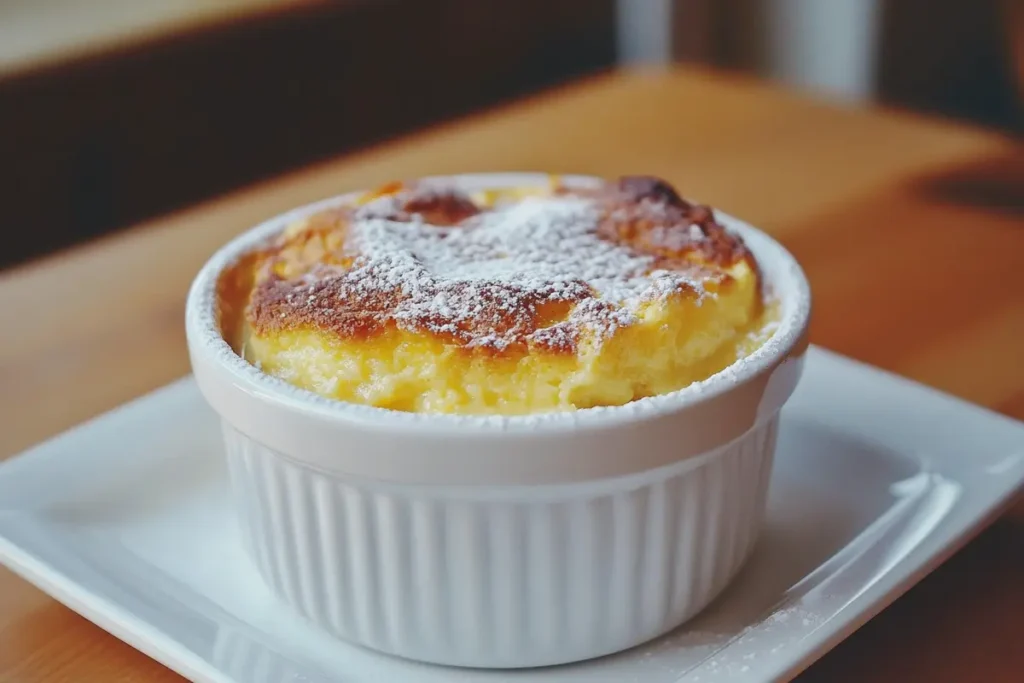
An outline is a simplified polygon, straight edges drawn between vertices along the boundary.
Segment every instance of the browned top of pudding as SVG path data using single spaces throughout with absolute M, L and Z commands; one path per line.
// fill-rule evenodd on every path
M 585 191 L 553 183 L 551 190 L 519 193 L 503 190 L 471 196 L 439 183 L 390 184 L 347 206 L 319 213 L 284 231 L 262 250 L 249 256 L 222 278 L 222 290 L 242 297 L 237 306 L 257 335 L 296 329 L 315 329 L 345 338 L 368 339 L 394 329 L 432 335 L 449 344 L 496 353 L 534 348 L 555 352 L 574 352 L 582 335 L 606 335 L 635 322 L 638 305 L 671 297 L 701 298 L 714 295 L 733 281 L 729 269 L 745 260 L 756 274 L 756 263 L 740 238 L 720 225 L 709 208 L 686 201 L 664 180 L 631 175 Z

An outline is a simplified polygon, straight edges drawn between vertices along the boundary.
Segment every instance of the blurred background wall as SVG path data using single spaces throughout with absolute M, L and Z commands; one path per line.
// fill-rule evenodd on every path
M 614 64 L 614 0 L 518 0 L 506 3 L 463 0 L 0 0 L 0 196 L 0 229 L 8 239 L 0 261 L 8 264 L 110 231 L 290 169 L 530 92 Z
M 0 185 L 2 193 L 0 266 L 13 263 L 103 234 L 301 166 L 621 64 L 689 62 L 740 71 L 821 97 L 854 103 L 880 102 L 1016 132 L 1020 130 L 1018 75 L 1024 48 L 1022 0 L 88 0 L 0 0 Z
M 873 102 L 913 109 L 1019 132 L 1021 128 L 1019 88 L 1024 51 L 1024 2 L 1020 0 L 665 0 L 673 9 L 674 58 L 746 71 L 816 95 L 851 102 Z M 635 5 L 643 5 L 645 0 L 632 0 Z

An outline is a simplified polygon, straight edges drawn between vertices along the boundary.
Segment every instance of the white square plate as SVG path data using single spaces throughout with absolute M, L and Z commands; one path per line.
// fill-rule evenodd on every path
M 784 411 L 766 525 L 754 556 L 731 588 L 706 611 L 674 633 L 619 655 L 562 667 L 512 671 L 451 669 L 399 660 L 338 642 L 296 618 L 272 598 L 244 554 L 229 499 L 218 424 L 190 379 L 181 380 L 39 446 L 0 466 L 0 562 L 123 640 L 194 681 L 222 683 L 371 683 L 534 683 L 656 683 L 710 681 L 772 681 L 792 677 L 894 599 L 972 536 L 1005 505 L 1024 479 L 1024 425 L 818 348 L 810 349 L 804 381 Z

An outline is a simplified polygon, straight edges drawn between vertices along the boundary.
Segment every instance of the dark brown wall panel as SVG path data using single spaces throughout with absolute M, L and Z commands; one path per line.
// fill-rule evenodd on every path
M 249 21 L 0 82 L 0 182 L 4 188 L 0 227 L 9 244 L 0 254 L 0 262 L 9 263 L 109 231 L 286 170 L 612 65 L 615 56 L 612 0 L 519 0 L 510 3 L 475 0 L 378 0 L 374 2 L 336 2 Z

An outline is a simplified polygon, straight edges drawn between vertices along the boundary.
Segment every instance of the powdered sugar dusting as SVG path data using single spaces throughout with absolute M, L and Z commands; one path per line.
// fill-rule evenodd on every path
M 700 301 L 709 294 L 703 286 L 709 274 L 695 267 L 670 270 L 655 267 L 655 256 L 638 253 L 596 234 L 602 215 L 594 201 L 580 197 L 546 196 L 531 197 L 475 215 L 455 226 L 433 226 L 416 213 L 395 221 L 392 216 L 403 204 L 389 195 L 375 200 L 357 210 L 348 231 L 344 248 L 355 260 L 346 272 L 319 270 L 316 278 L 334 278 L 356 293 L 366 294 L 373 288 L 401 292 L 392 314 L 399 327 L 425 327 L 433 332 L 460 337 L 468 345 L 502 349 L 519 339 L 556 348 L 571 348 L 580 332 L 597 341 L 608 337 L 621 327 L 636 323 L 636 310 L 642 303 L 685 291 Z M 572 303 L 564 319 L 553 319 L 548 325 L 531 326 L 544 304 Z M 309 283 L 311 295 L 316 285 Z

